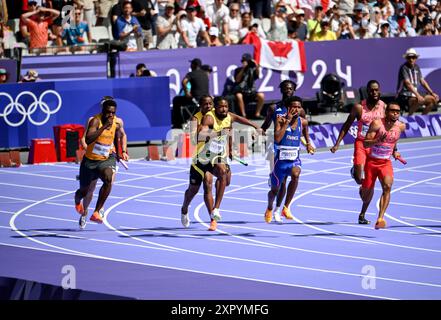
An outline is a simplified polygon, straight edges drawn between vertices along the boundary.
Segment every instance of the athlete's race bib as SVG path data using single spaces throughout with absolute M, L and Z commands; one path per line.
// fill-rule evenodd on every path
M 112 147 L 112 145 L 101 144 L 97 142 L 96 142 L 92 151 L 92 153 L 98 155 L 106 157 L 108 157 L 111 149 Z
M 365 137 L 369 129 L 370 125 L 362 124 L 361 135 L 361 136 Z
M 371 149 L 371 157 L 372 157 L 380 159 L 389 159 L 392 153 L 392 148 L 389 146 L 385 146 L 379 145 L 381 146 L 374 145 Z
M 225 149 L 225 141 L 223 140 L 213 139 L 210 141 L 209 150 L 209 151 L 216 154 L 223 153 Z
M 281 149 L 279 153 L 279 159 L 282 160 L 289 160 L 293 161 L 297 159 L 298 157 L 298 149 Z

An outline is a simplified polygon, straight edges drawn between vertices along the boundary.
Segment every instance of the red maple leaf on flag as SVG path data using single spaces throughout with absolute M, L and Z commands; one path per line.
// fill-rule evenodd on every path
M 278 42 L 270 41 L 269 40 L 268 45 L 273 53 L 274 56 L 277 57 L 281 57 L 288 58 L 288 54 L 290 53 L 293 48 L 292 43 L 288 42 Z

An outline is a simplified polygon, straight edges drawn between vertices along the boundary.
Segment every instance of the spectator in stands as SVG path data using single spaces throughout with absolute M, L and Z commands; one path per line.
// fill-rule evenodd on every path
M 123 15 L 123 3 L 127 1 L 125 0 L 118 0 L 118 2 L 114 4 L 111 8 L 110 13 L 110 19 L 112 31 L 112 35 L 114 39 L 119 39 L 119 37 L 117 29 L 117 25 L 116 23 L 118 18 Z
M 201 19 L 196 16 L 196 7 L 192 6 L 188 6 L 186 10 L 186 14 L 184 18 L 180 21 L 180 32 L 181 36 L 180 47 L 194 48 L 198 47 L 198 38 L 201 37 L 209 47 L 210 43 L 210 39 L 207 32 L 206 33 L 205 25 Z
M 149 48 L 149 44 L 153 44 L 153 32 L 152 28 L 153 22 L 153 16 L 156 12 L 151 0 L 132 0 L 133 9 L 132 16 L 136 17 L 140 24 L 142 28 L 141 29 L 144 41 L 142 46 L 147 49 Z M 156 17 L 155 20 L 156 22 Z
M 254 1 L 250 1 L 251 12 L 256 19 L 269 18 L 270 18 L 271 12 L 271 0 L 252 0 Z
M 369 39 L 373 37 L 371 33 L 369 31 L 369 21 L 367 20 L 363 20 L 362 23 L 355 33 L 355 39 Z
M 80 9 L 76 7 L 74 14 L 74 23 L 70 23 L 69 25 L 64 26 L 64 30 L 57 40 L 59 46 L 63 46 L 63 39 L 66 40 L 66 44 L 69 46 L 73 46 L 73 50 L 83 50 L 85 49 L 84 45 L 88 43 L 90 44 L 92 40 L 91 34 L 88 23 L 86 21 L 82 21 L 81 16 L 82 18 L 82 13 Z M 86 41 L 85 34 L 87 37 L 87 43 Z
M 183 120 L 181 116 L 181 106 L 190 105 L 196 105 L 200 98 L 204 95 L 209 95 L 209 80 L 208 73 L 201 69 L 202 63 L 200 59 L 196 58 L 191 61 L 191 72 L 187 73 L 182 82 L 182 87 L 184 92 L 184 96 L 175 96 L 173 100 L 172 120 L 173 128 L 181 128 Z M 187 83 L 190 83 L 190 90 L 188 87 Z
M 229 10 L 227 6 L 224 4 L 223 0 L 215 0 L 212 4 L 207 6 L 206 10 L 206 14 L 210 20 L 211 24 L 211 26 L 215 26 L 219 28 L 221 30 L 223 22 L 229 14 Z
M 430 36 L 437 35 L 439 34 L 434 22 L 430 16 L 426 17 L 425 17 L 423 21 L 423 28 L 420 34 L 422 36 Z
M 62 16 L 68 12 L 63 12 L 63 7 L 68 6 L 74 6 L 74 0 L 40 0 L 37 4 L 40 8 L 45 2 L 47 7 L 52 9 L 57 10 L 61 13 L 60 14 L 57 18 L 53 20 L 53 23 L 51 23 L 52 35 L 50 33 L 49 36 L 51 38 L 56 39 L 58 35 L 62 32 L 63 28 L 62 27 L 62 20 L 65 16 Z M 75 0 L 76 3 L 79 0 Z
M 178 47 L 176 38 L 177 28 L 176 22 L 177 17 L 174 14 L 174 2 L 169 2 L 166 6 L 165 11 L 163 15 L 158 17 L 157 22 L 157 49 L 174 49 Z
M 116 23 L 117 29 L 118 39 L 124 42 L 127 46 L 127 51 L 133 51 L 142 50 L 142 45 L 139 45 L 140 39 L 142 39 L 142 28 L 139 22 L 136 17 L 132 16 L 133 7 L 131 2 L 125 1 L 123 4 L 123 14 L 117 19 Z
M 270 34 L 269 39 L 273 41 L 286 41 L 288 32 L 287 27 L 287 9 L 286 4 L 282 1 L 277 2 L 275 9 L 275 13 L 271 15 L 271 27 L 269 32 Z
M 97 2 L 97 0 L 76 0 L 75 2 L 79 7 L 82 11 L 83 15 L 83 18 L 90 28 L 95 25 L 96 17 L 95 9 L 95 5 Z
M 7 83 L 8 79 L 8 74 L 6 69 L 2 68 L 0 68 L 0 84 L 2 84 Z
M 250 12 L 243 12 L 241 16 L 241 28 L 239 31 L 240 40 L 241 40 L 247 35 L 250 30 L 250 27 L 255 24 L 257 25 L 257 33 L 260 38 L 265 39 L 266 39 L 266 35 L 261 26 L 261 25 L 257 24 L 257 22 L 254 18 L 253 20 Z
M 219 29 L 216 27 L 211 27 L 208 33 L 209 33 L 210 38 L 210 42 L 211 42 L 210 46 L 223 46 L 219 39 Z
M 353 28 L 352 30 L 352 26 L 351 21 L 349 17 L 343 16 L 345 17 L 341 17 L 339 30 L 336 33 L 337 40 L 338 39 L 340 40 L 345 39 L 355 39 L 355 34 Z
M 111 24 L 111 20 L 109 17 L 112 7 L 118 3 L 118 0 L 97 0 L 95 9 L 96 11 L 96 26 L 102 26 L 109 27 Z
M 369 30 L 373 37 L 376 37 L 376 33 L 377 34 L 381 32 L 381 27 L 380 22 L 382 22 L 383 21 L 380 8 L 378 7 L 374 7 L 372 10 L 372 18 L 370 19 Z
M 386 20 L 382 20 L 384 21 L 380 22 L 380 32 L 375 34 L 374 33 L 374 38 L 389 38 L 393 36 L 390 34 L 389 27 L 390 27 L 388 22 Z
M 357 3 L 354 8 L 354 12 L 352 20 L 352 28 L 354 32 L 357 32 L 358 28 L 360 28 L 363 22 L 363 13 L 364 5 L 360 3 Z
M 332 31 L 330 30 L 330 26 L 329 21 L 325 20 L 320 21 L 321 31 L 317 33 L 313 33 L 311 37 L 310 36 L 310 41 L 325 41 L 336 40 L 337 38 L 336 34 Z
M 42 52 L 47 47 L 48 41 L 48 34 L 49 26 L 55 18 L 56 18 L 61 14 L 58 10 L 40 7 L 38 7 L 35 11 L 24 13 L 21 18 L 28 28 L 30 36 L 30 40 L 29 47 L 31 50 L 37 48 L 42 48 Z M 35 22 L 31 17 L 35 15 L 37 18 Z M 49 17 L 45 15 L 48 13 Z
M 305 20 L 305 13 L 303 9 L 296 9 L 294 13 L 295 17 L 295 21 L 297 25 L 297 28 L 295 29 L 297 36 L 298 39 L 302 41 L 306 41 L 307 37 L 308 30 L 307 27 Z
M 37 82 L 35 81 L 40 80 L 39 75 L 39 74 L 36 70 L 32 69 L 31 69 L 27 71 L 27 72 L 22 78 L 20 82 Z
M 324 16 L 323 8 L 321 5 L 317 5 L 314 10 L 314 18 L 307 21 L 307 26 L 309 37 L 310 38 L 316 33 L 320 32 L 321 31 L 320 22 L 323 20 Z
M 20 35 L 17 39 L 18 42 L 22 42 L 29 46 L 29 41 L 30 33 L 29 33 L 27 25 L 24 23 L 23 19 L 20 19 L 19 27 L 20 29 Z M 27 9 L 28 7 L 27 12 L 34 12 L 37 8 L 37 2 L 35 1 L 29 1 L 28 4 Z M 35 21 L 37 20 L 37 16 L 33 16 L 29 17 Z
M 238 3 L 231 3 L 229 9 L 229 15 L 224 18 L 222 26 L 223 30 L 224 40 L 225 45 L 235 44 L 239 43 L 240 38 L 241 18 L 239 14 L 240 7 Z
M 415 36 L 415 31 L 412 27 L 409 18 L 405 14 L 405 5 L 401 3 L 398 3 L 395 12 L 397 13 L 389 17 L 388 21 L 390 26 L 391 34 L 396 37 L 400 37 Z
M 421 70 L 416 62 L 418 55 L 415 49 L 409 48 L 403 56 L 407 61 L 403 64 L 402 64 L 399 70 L 397 90 L 398 92 L 398 99 L 402 108 L 408 107 L 409 115 L 411 115 L 421 106 L 426 105 L 422 114 L 428 114 L 431 110 L 433 106 L 439 102 L 439 96 L 431 89 L 429 85 L 422 76 Z M 426 95 L 421 94 L 417 89 L 421 86 L 427 91 Z
M 236 102 L 240 112 L 240 116 L 246 117 L 245 102 L 257 102 L 256 107 L 254 114 L 254 119 L 264 119 L 264 117 L 260 114 L 264 104 L 264 94 L 256 91 L 255 81 L 259 78 L 260 70 L 260 66 L 253 60 L 251 55 L 247 53 L 243 54 L 241 61 L 242 66 L 235 69 L 234 76 L 235 84 L 233 88 L 233 93 L 235 96 Z
M 382 17 L 387 20 L 389 17 L 395 14 L 395 10 L 392 4 L 389 0 L 377 0 L 377 1 L 374 5 L 374 7 L 379 7 L 382 13 Z

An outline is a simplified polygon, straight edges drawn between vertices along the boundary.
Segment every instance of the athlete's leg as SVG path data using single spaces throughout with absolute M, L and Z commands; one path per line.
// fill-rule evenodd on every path
M 371 222 L 367 220 L 366 221 L 365 216 L 366 212 L 370 204 L 373 197 L 374 193 L 375 182 L 378 176 L 378 171 L 374 160 L 369 160 L 366 162 L 365 173 L 365 178 L 363 182 L 359 192 L 362 202 L 362 207 L 359 216 L 358 222 L 361 224 L 368 224 Z
M 209 172 L 205 172 L 205 177 L 203 182 L 204 194 L 204 200 L 207 210 L 211 220 L 211 218 L 210 214 L 214 208 L 214 202 L 212 192 L 213 179 L 213 175 Z M 216 182 L 216 189 L 218 184 L 218 183 L 218 179 Z
M 213 175 L 217 177 L 218 182 L 216 182 L 216 197 L 214 207 L 214 209 L 219 209 L 225 190 L 227 182 L 227 170 L 226 165 L 222 163 L 219 163 L 214 165 L 213 171 Z
M 295 194 L 296 190 L 298 186 L 299 178 L 301 172 L 301 168 L 297 166 L 293 166 L 292 170 L 291 171 L 291 180 L 288 186 L 287 193 L 286 191 L 285 207 L 288 208 Z
M 383 219 L 386 210 L 389 204 L 390 200 L 390 195 L 393 183 L 393 177 L 389 176 L 387 176 L 383 178 L 380 178 L 380 181 L 383 191 L 382 195 L 381 195 L 379 207 L 380 207 L 378 219 Z
M 96 186 L 98 179 L 94 179 L 89 186 L 89 188 L 86 195 L 83 199 L 83 203 L 84 211 L 87 212 L 89 206 L 93 198 L 93 196 Z
M 102 180 L 103 184 L 101 188 L 100 189 L 98 198 L 95 209 L 95 212 L 99 212 L 101 208 L 102 208 L 110 193 L 112 188 L 113 171 L 111 167 L 106 167 L 100 171 L 100 179 Z

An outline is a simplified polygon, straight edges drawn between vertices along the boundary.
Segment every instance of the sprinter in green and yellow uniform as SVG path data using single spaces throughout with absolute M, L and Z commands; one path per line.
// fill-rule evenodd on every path
M 217 177 L 216 188 L 216 197 L 214 205 L 207 205 L 207 208 L 212 208 L 210 215 L 211 221 L 209 231 L 215 231 L 217 227 L 217 223 L 221 218 L 219 209 L 227 183 L 228 177 L 228 158 L 232 159 L 232 124 L 236 122 L 253 127 L 261 132 L 261 130 L 257 125 L 245 118 L 229 112 L 228 100 L 224 97 L 216 97 L 214 100 L 214 108 L 205 114 L 198 129 L 198 146 L 196 158 L 193 162 L 190 172 L 190 184 L 196 183 L 205 177 L 206 171 Z

